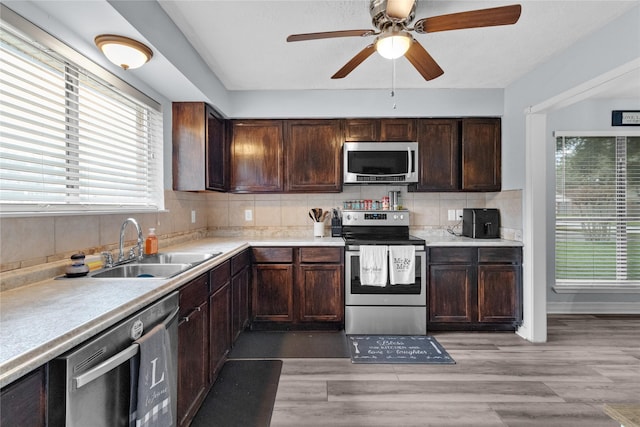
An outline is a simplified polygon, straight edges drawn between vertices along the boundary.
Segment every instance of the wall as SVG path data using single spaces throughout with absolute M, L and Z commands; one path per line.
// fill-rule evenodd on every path
M 640 5 L 619 18 L 572 46 L 560 55 L 549 60 L 505 89 L 505 114 L 503 118 L 503 139 L 511 143 L 506 149 L 518 153 L 522 160 L 511 166 L 510 181 L 521 187 L 525 187 L 525 174 L 524 161 L 527 111 L 533 107 L 617 69 L 638 60 L 640 56 Z M 611 109 L 634 106 L 633 109 L 640 109 L 639 100 L 620 100 L 592 99 L 555 111 L 543 111 L 547 116 L 547 133 L 545 139 L 532 142 L 534 151 L 537 144 L 547 144 L 539 147 L 547 154 L 546 175 L 539 175 L 536 170 L 529 171 L 534 177 L 531 187 L 524 191 L 537 191 L 541 188 L 546 190 L 547 201 L 545 206 L 523 206 L 523 212 L 527 218 L 527 212 L 546 216 L 547 229 L 543 230 L 531 230 L 533 236 L 546 236 L 546 268 L 539 277 L 547 277 L 544 283 L 531 283 L 534 288 L 546 287 L 550 312 L 609 312 L 624 311 L 630 306 L 637 306 L 639 294 L 554 294 L 551 290 L 554 280 L 554 212 L 555 180 L 553 150 L 555 145 L 551 132 L 555 130 L 571 130 L 576 129 L 603 130 L 610 129 L 610 119 Z M 535 260 L 529 260 L 532 268 L 536 268 Z M 525 248 L 531 243 L 525 240 Z M 531 225 L 524 223 L 525 229 Z

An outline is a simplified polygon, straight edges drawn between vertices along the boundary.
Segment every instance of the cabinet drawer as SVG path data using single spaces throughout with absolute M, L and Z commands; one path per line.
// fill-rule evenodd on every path
M 246 266 L 250 264 L 250 254 L 249 250 L 246 250 L 241 253 L 232 257 L 231 262 L 231 275 L 233 276 L 235 275 Z
M 180 316 L 185 316 L 198 306 L 207 301 L 209 290 L 209 274 L 203 274 L 203 275 L 195 279 L 184 286 L 180 290 L 179 298 Z
M 475 263 L 475 248 L 471 247 L 434 247 L 430 249 L 430 255 L 429 262 L 432 264 L 455 263 Z
M 231 261 L 225 261 L 225 262 L 212 269 L 210 272 L 210 293 L 214 293 L 218 289 L 230 281 L 230 269 Z
M 518 247 L 488 247 L 486 248 L 479 248 L 478 253 L 479 263 L 491 263 L 514 264 L 522 264 L 522 250 Z
M 342 254 L 342 248 L 316 247 L 304 247 L 300 249 L 300 263 L 340 263 Z
M 293 248 L 268 247 L 259 247 L 252 249 L 254 261 L 258 263 L 291 263 L 293 260 Z

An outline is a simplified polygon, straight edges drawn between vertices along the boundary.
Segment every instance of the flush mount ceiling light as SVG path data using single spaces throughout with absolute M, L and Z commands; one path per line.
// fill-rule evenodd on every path
M 97 46 L 110 61 L 126 70 L 131 69 L 139 68 L 151 59 L 153 55 L 152 50 L 142 43 L 133 39 L 123 36 L 108 34 L 95 36 L 94 42 Z
M 392 31 L 378 37 L 376 44 L 376 51 L 383 57 L 389 59 L 394 59 L 403 56 L 408 50 L 412 42 L 412 38 L 410 34 L 404 31 Z

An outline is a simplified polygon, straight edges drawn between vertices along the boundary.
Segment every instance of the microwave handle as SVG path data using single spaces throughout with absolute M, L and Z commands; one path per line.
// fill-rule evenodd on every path
M 409 174 L 413 174 L 414 168 L 414 158 L 412 155 L 412 151 L 410 147 L 408 148 L 409 166 Z

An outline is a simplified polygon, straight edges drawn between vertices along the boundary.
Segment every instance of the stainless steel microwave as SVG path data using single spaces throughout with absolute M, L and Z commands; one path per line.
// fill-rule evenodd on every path
M 343 161 L 344 184 L 409 184 L 418 182 L 417 162 L 418 158 L 418 142 L 346 142 L 344 146 Z

